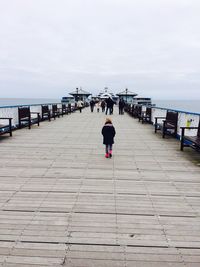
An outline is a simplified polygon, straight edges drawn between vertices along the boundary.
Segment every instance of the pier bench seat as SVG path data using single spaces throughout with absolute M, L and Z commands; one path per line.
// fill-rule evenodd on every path
M 42 105 L 42 120 L 48 119 L 50 122 L 51 118 L 51 115 L 50 110 L 48 105 Z
M 62 104 L 62 114 L 68 114 L 68 106 L 67 108 L 66 104 Z
M 132 108 L 131 104 L 126 104 L 124 108 L 125 112 L 126 112 L 130 115 L 132 115 Z
M 61 114 L 60 110 L 57 106 L 57 104 L 53 104 L 52 106 L 51 115 L 52 118 L 56 119 L 57 116 L 59 118 Z
M 124 111 L 128 113 L 130 116 L 131 110 L 131 105 L 129 104 L 130 105 L 126 104 L 124 108 Z
M 162 130 L 162 136 L 164 139 L 166 134 L 172 135 L 176 137 L 177 135 L 177 130 L 178 116 L 178 112 L 174 111 L 169 111 L 168 109 L 166 116 L 167 117 L 155 117 L 155 132 L 156 134 L 158 130 Z M 159 118 L 160 119 L 165 119 L 160 123 L 158 123 Z
M 74 112 L 78 110 L 77 104 L 76 101 L 74 105 L 72 105 L 72 112 Z
M 136 106 L 134 103 L 132 106 L 131 104 L 128 112 L 129 112 L 129 116 L 130 115 L 133 117 L 137 116 L 136 115 Z
M 77 106 L 75 105 L 73 105 L 69 104 L 71 105 L 70 108 L 68 104 L 68 110 L 72 111 L 69 113 L 72 113 L 76 111 L 77 110 Z
M 61 116 L 68 114 L 68 109 L 66 105 L 67 104 L 62 104 L 62 106 L 63 107 L 59 108 L 58 109 L 60 113 L 60 115 L 63 115 Z
M 142 115 L 142 106 L 140 105 L 133 105 L 133 107 L 132 114 L 134 118 L 138 118 L 139 119 Z
M 2 117 L 0 119 L 0 136 L 1 135 L 8 133 L 9 133 L 11 137 L 12 135 L 12 118 L 8 118 Z M 4 121 L 6 121 L 8 122 L 6 123 L 4 123 Z M 3 120 L 2 122 L 1 120 Z
M 68 110 L 68 114 L 71 114 L 73 112 L 71 103 L 68 103 L 67 110 Z
M 145 112 L 142 112 L 141 116 L 139 117 L 139 121 L 142 121 L 142 125 L 144 122 L 152 124 L 150 123 L 152 123 L 151 119 L 152 111 L 151 107 L 147 107 Z
M 181 127 L 181 143 L 180 150 L 183 151 L 184 147 L 190 147 L 198 151 L 200 151 L 200 120 L 199 123 L 198 127 Z M 195 136 L 186 136 L 185 134 L 185 130 L 188 129 L 197 129 L 197 135 Z
M 31 125 L 36 124 L 39 126 L 40 118 L 40 113 L 38 112 L 30 112 L 30 107 L 19 107 L 18 110 L 18 124 L 19 128 L 25 127 L 28 126 L 30 130 L 31 129 Z

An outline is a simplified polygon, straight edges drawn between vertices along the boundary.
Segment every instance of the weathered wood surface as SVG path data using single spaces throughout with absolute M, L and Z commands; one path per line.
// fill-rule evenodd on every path
M 100 131 L 106 116 L 100 113 L 91 113 L 86 109 L 81 113 L 77 113 L 63 117 L 54 121 L 41 123 L 40 127 L 34 126 L 31 130 L 25 129 L 14 132 L 13 138 L 1 137 L 0 142 L 0 266 L 13 267 L 51 266 L 88 267 L 169 267 L 200 267 L 200 181 L 199 154 L 186 148 L 184 153 L 179 151 L 179 144 L 176 140 L 171 138 L 163 140 L 161 135 L 154 135 L 152 125 L 143 125 L 127 115 L 120 116 L 115 113 L 112 117 L 117 131 L 112 159 L 105 159 Z

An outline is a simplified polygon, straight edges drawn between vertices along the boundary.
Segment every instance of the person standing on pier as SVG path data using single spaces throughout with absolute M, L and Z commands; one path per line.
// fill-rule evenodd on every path
M 105 153 L 106 151 L 105 157 L 107 158 L 111 158 L 112 156 L 112 146 L 114 143 L 114 139 L 116 132 L 111 120 L 112 119 L 106 118 L 106 120 L 105 124 L 102 129 L 103 141 L 104 146 L 105 144 Z
M 107 116 L 108 110 L 110 115 L 113 114 L 113 109 L 114 101 L 110 98 L 112 97 L 110 97 L 106 99 L 106 111 L 105 113 Z
M 91 112 L 93 112 L 95 104 L 95 101 L 93 100 L 90 101 L 90 106 Z
M 106 104 L 104 100 L 102 100 L 101 103 L 102 112 L 105 112 L 105 106 Z
M 97 110 L 98 114 L 100 109 L 101 104 L 99 100 L 96 104 Z
M 113 108 L 115 103 L 111 98 L 111 103 L 110 114 L 113 114 Z
M 82 100 L 80 100 L 82 99 L 78 100 L 77 105 L 78 110 L 79 108 L 79 110 L 81 114 L 82 110 L 84 104 Z
M 123 115 L 124 113 L 125 102 L 124 102 L 123 98 L 120 98 L 119 103 L 119 115 Z

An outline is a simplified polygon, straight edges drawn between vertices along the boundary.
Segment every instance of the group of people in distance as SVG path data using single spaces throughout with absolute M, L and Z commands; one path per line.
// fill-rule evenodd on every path
M 110 97 L 107 98 L 107 99 L 96 102 L 92 99 L 90 102 L 90 108 L 92 113 L 94 110 L 95 105 L 97 109 L 97 112 L 99 112 L 101 107 L 101 109 L 104 114 L 104 111 L 107 116 L 107 114 L 112 115 L 113 113 L 113 108 L 114 104 L 116 104 L 114 100 Z M 123 115 L 124 113 L 125 102 L 124 102 L 123 98 L 120 98 L 119 101 L 118 105 L 119 107 L 119 115 Z
M 101 132 L 103 136 L 103 143 L 105 146 L 105 157 L 107 158 L 111 158 L 112 156 L 112 149 L 114 142 L 114 138 L 116 134 L 115 128 L 114 127 L 110 118 L 106 118 L 106 120 Z M 101 107 L 102 112 L 106 114 L 112 115 L 113 113 L 113 108 L 114 104 L 116 104 L 111 97 L 108 97 L 107 99 L 96 102 L 92 99 L 90 102 L 90 108 L 92 113 L 94 111 L 94 107 L 96 107 L 98 113 L 99 112 Z M 123 115 L 124 113 L 125 102 L 124 102 L 123 98 L 120 98 L 118 103 L 119 111 L 119 115 Z M 77 107 L 81 113 L 84 105 L 82 99 L 79 99 L 77 103 Z
M 110 118 L 106 118 L 106 120 L 101 132 L 103 136 L 103 143 L 105 146 L 105 157 L 107 158 L 111 158 L 112 156 L 113 146 L 114 142 L 114 138 L 116 134 L 116 132 L 115 128 L 112 123 L 112 121 Z M 103 113 L 104 111 L 107 116 L 108 112 L 109 112 L 110 115 L 113 114 L 113 107 L 115 103 L 110 97 L 105 100 L 100 101 L 96 104 L 97 106 L 97 112 L 99 112 L 99 108 L 101 107 Z M 119 115 L 123 115 L 124 113 L 125 101 L 122 99 L 124 98 L 120 98 L 118 103 L 119 111 Z M 91 112 L 93 112 L 95 104 L 95 103 L 92 99 L 90 103 Z

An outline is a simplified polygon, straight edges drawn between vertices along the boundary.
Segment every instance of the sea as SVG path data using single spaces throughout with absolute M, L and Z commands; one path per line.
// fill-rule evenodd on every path
M 41 104 L 56 103 L 60 103 L 61 101 L 61 99 L 56 99 L 40 98 L 0 98 L 0 107 L 5 106 L 11 106 L 22 105 Z
M 156 100 L 152 99 L 152 104 L 154 104 L 158 107 L 169 109 L 173 109 L 176 110 L 189 112 L 196 113 L 200 113 L 200 99 L 194 100 Z
M 200 99 L 198 100 L 160 100 L 152 99 L 152 104 L 154 104 L 158 107 L 166 108 L 168 109 L 172 109 L 196 113 L 200 113 Z M 62 99 L 56 99 L 38 98 L 0 98 L 0 107 L 3 106 L 9 106 L 22 105 L 39 104 L 56 103 L 60 103 Z

